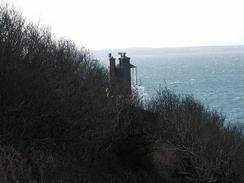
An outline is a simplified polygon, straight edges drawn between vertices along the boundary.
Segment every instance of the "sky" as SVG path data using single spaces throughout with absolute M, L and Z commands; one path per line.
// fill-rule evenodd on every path
M 49 27 L 51 31 L 57 38 L 64 37 L 73 41 L 79 46 L 83 46 L 89 49 L 107 49 L 137 47 L 179 47 L 225 45 L 244 45 L 244 0 L 5 0 L 4 3 L 9 3 L 19 10 L 26 19 L 42 26 Z

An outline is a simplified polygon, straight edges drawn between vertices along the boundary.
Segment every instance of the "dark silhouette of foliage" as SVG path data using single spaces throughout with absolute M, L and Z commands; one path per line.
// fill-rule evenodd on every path
M 190 182 L 242 182 L 244 178 L 242 174 L 244 168 L 242 165 L 244 162 L 244 147 L 243 134 L 242 130 L 229 124 L 224 125 L 224 119 L 217 111 L 210 111 L 190 96 L 180 96 L 173 93 L 167 89 L 158 92 L 158 95 L 151 103 L 148 107 L 151 111 L 159 113 L 158 119 L 160 128 L 157 129 L 158 139 L 162 139 L 163 142 L 166 142 L 171 145 L 175 154 L 174 160 L 175 166 L 172 175 L 180 177 L 181 181 Z

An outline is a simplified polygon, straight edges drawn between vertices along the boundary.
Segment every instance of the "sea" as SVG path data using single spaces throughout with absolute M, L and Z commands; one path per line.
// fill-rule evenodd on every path
M 127 52 L 127 56 L 131 58 L 131 63 L 137 67 L 138 76 L 137 77 L 138 83 L 145 88 L 145 97 L 149 99 L 155 96 L 158 90 L 166 87 L 177 94 L 184 95 L 192 95 L 196 100 L 200 101 L 203 105 L 211 110 L 215 110 L 221 113 L 225 118 L 226 123 L 230 123 L 242 126 L 244 126 L 244 46 L 230 46 L 228 47 L 202 47 L 180 48 L 156 49 L 150 48 L 136 48 L 116 50 L 106 50 L 94 52 L 97 58 L 102 60 L 105 65 L 108 61 L 106 59 L 105 54 L 112 52 L 116 58 L 117 56 L 116 52 L 123 51 Z

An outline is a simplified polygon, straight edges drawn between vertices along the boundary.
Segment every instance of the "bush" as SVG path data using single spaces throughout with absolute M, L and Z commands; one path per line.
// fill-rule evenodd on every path
M 68 156 L 72 157 L 72 153 L 77 153 L 74 158 L 76 158 L 93 144 L 97 144 L 95 136 L 100 135 L 98 130 L 102 130 L 96 124 L 102 115 L 104 108 L 104 101 L 107 100 L 106 89 L 108 86 L 107 74 L 105 69 L 92 59 L 89 52 L 83 49 L 79 50 L 71 41 L 63 40 L 53 40 L 50 32 L 45 29 L 41 29 L 34 25 L 26 23 L 19 13 L 2 5 L 0 9 L 0 69 L 0 98 L 1 102 L 0 109 L 0 127 L 1 144 L 9 146 L 12 146 L 22 153 L 24 157 L 29 155 L 31 149 L 38 149 L 44 152 L 47 147 L 56 156 Z M 62 146 L 63 147 L 70 150 L 60 152 Z
M 210 111 L 190 96 L 183 96 L 177 95 L 167 89 L 158 92 L 158 96 L 148 105 L 148 110 L 158 113 L 159 127 L 157 131 L 158 137 L 161 141 L 166 142 L 172 146 L 176 155 L 175 159 L 171 162 L 176 164 L 174 168 L 175 170 L 174 175 L 177 177 L 183 177 L 187 180 L 193 182 L 242 182 L 244 177 L 242 173 L 244 170 L 242 165 L 244 162 L 244 144 L 242 131 L 238 128 L 228 124 L 224 125 L 224 119 L 220 114 L 215 111 Z

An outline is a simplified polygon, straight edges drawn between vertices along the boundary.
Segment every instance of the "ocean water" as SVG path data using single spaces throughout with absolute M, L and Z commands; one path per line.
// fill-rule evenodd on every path
M 152 55 L 135 55 L 131 56 L 131 63 L 137 66 L 138 70 L 138 78 L 143 86 L 145 87 L 145 91 L 149 98 L 155 95 L 157 90 L 161 87 L 166 87 L 179 94 L 190 94 L 196 99 L 202 102 L 205 106 L 220 112 L 226 117 L 226 122 L 230 122 L 238 124 L 244 124 L 244 51 L 240 52 L 227 53 L 223 52 L 219 53 L 172 53 Z

